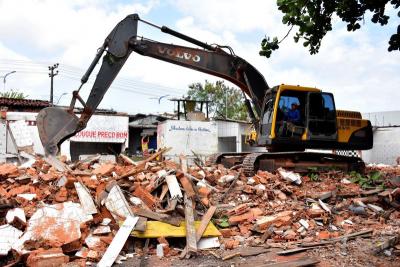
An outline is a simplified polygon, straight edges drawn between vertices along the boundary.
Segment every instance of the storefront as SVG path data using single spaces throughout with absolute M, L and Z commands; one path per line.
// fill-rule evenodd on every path
M 129 134 L 128 133 L 128 116 L 116 114 L 114 115 L 95 115 L 90 119 L 86 128 L 65 142 L 61 146 L 61 154 L 65 155 L 73 161 L 79 159 L 79 155 L 104 154 L 118 154 L 123 151 L 128 145 Z

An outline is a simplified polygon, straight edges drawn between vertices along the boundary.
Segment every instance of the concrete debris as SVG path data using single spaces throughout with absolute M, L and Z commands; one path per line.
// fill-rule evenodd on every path
M 22 198 L 26 200 L 31 201 L 35 199 L 36 198 L 36 194 L 17 194 L 17 197 Z
M 171 197 L 173 199 L 177 198 L 178 199 L 183 199 L 183 196 L 178 183 L 177 179 L 175 175 L 167 175 L 165 178 L 166 181 L 168 186 Z
M 157 257 L 162 258 L 164 257 L 164 248 L 165 244 L 157 244 L 156 251 L 156 253 Z
M 124 222 L 121 226 L 110 245 L 107 249 L 101 260 L 99 262 L 97 266 L 100 267 L 107 267 L 112 266 L 112 265 L 118 256 L 121 250 L 133 229 L 138 220 L 138 217 L 128 216 Z
M 7 224 L 0 226 L 0 256 L 4 256 L 8 254 L 9 251 L 23 233 L 23 232 L 12 226 Z
M 16 208 L 8 211 L 6 215 L 6 222 L 11 225 L 13 225 L 17 227 L 19 229 L 23 228 L 26 224 L 26 218 L 24 210 L 21 208 Z M 17 224 L 19 226 L 16 226 Z
M 220 247 L 221 244 L 220 243 L 218 237 L 210 237 L 206 238 L 202 238 L 198 241 L 197 246 L 197 248 L 201 250 L 205 249 L 216 248 Z
M 42 249 L 36 250 L 30 253 L 28 257 L 26 262 L 28 267 L 53 267 L 60 266 L 64 264 L 69 262 L 69 257 L 63 253 L 62 249 L 58 248 L 52 248 L 48 250 L 47 250 Z
M 97 227 L 93 230 L 93 234 L 98 235 L 106 234 L 111 233 L 111 229 L 110 226 L 107 226 L 101 225 Z
M 23 236 L 13 246 L 18 252 L 27 252 L 25 247 L 27 241 L 38 242 L 45 239 L 49 246 L 59 247 L 80 239 L 81 235 L 80 225 L 93 219 L 92 215 L 87 215 L 79 203 L 65 202 L 58 204 L 45 206 L 37 210 L 30 218 L 27 224 L 27 228 Z
M 319 172 L 317 180 L 282 167 L 273 173 L 259 170 L 252 177 L 246 177 L 239 165 L 229 169 L 219 164 L 208 166 L 197 163 L 191 166 L 182 156 L 181 165 L 162 158 L 162 150 L 144 160 L 136 162 L 125 156 L 112 162 L 100 160 L 98 155 L 71 164 L 65 160 L 26 157 L 29 163 L 18 166 L 13 164 L 0 164 L 0 265 L 14 264 L 18 260 L 22 265 L 35 266 L 80 266 L 90 265 L 109 266 L 134 259 L 154 257 L 161 261 L 170 258 L 177 260 L 195 255 L 212 254 L 220 261 L 210 265 L 224 265 L 221 261 L 263 253 L 278 266 L 283 266 L 287 263 L 303 264 L 301 257 L 307 256 L 311 259 L 322 253 L 320 248 L 329 244 L 329 255 L 320 258 L 338 261 L 361 249 L 366 254 L 365 258 L 376 257 L 363 265 L 400 261 L 399 231 L 400 207 L 400 166 L 385 166 L 373 165 L 367 167 L 365 177 L 372 172 L 380 172 L 379 182 L 371 181 L 367 187 L 354 179 L 354 174 L 337 171 Z
M 95 214 L 97 213 L 97 209 L 88 189 L 81 183 L 79 182 L 75 182 L 74 184 L 81 204 L 86 214 L 90 215 Z
M 286 171 L 285 169 L 281 168 L 280 168 L 277 170 L 279 174 L 280 174 L 282 178 L 295 184 L 300 185 L 302 181 L 301 182 L 301 178 L 300 174 L 292 172 L 293 171 Z
M 121 189 L 118 185 L 114 185 L 108 195 L 107 199 L 105 201 L 105 205 L 115 219 L 118 220 L 118 218 L 126 218 L 133 215 L 133 213 Z

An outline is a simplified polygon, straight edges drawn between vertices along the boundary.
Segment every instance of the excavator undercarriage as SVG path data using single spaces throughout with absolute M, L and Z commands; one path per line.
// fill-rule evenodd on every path
M 347 172 L 352 171 L 363 173 L 365 168 L 365 165 L 362 159 L 358 157 L 351 157 L 327 153 L 305 152 L 299 151 L 301 152 L 277 152 L 239 153 L 218 153 L 210 156 L 207 162 L 208 165 L 217 164 L 221 164 L 228 168 L 238 166 L 242 167 L 243 173 L 247 176 L 253 176 L 259 170 L 272 172 L 281 167 L 290 170 L 302 173 L 319 172 L 323 172 L 333 170 L 338 170 Z

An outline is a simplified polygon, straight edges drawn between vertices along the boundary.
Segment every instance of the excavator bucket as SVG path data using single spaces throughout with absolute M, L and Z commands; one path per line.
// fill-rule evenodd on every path
M 37 125 L 39 133 L 40 138 L 43 146 L 45 150 L 45 154 L 55 156 L 58 152 L 58 145 L 63 141 L 77 132 L 79 118 L 75 114 L 71 113 L 64 109 L 52 107 L 48 107 L 40 111 L 37 117 Z

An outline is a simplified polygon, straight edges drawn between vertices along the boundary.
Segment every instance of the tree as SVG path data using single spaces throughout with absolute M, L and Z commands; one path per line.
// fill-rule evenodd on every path
M 304 47 L 308 47 L 310 54 L 314 54 L 318 53 L 322 40 L 327 33 L 332 30 L 332 17 L 334 14 L 347 24 L 347 31 L 355 31 L 359 29 L 364 22 L 364 15 L 368 12 L 372 13 L 371 22 L 378 23 L 382 26 L 388 24 L 389 17 L 386 12 L 388 6 L 392 5 L 394 9 L 399 9 L 400 5 L 400 0 L 277 0 L 278 9 L 283 12 L 282 23 L 291 27 L 287 34 L 280 40 L 276 37 L 272 38 L 266 37 L 262 40 L 261 45 L 260 55 L 269 58 L 273 50 L 278 49 L 281 42 L 287 37 L 295 25 L 299 30 L 295 33 L 294 40 L 297 44 L 302 39 Z M 388 51 L 400 50 L 400 24 L 397 28 L 397 33 L 394 33 L 389 40 Z M 397 15 L 400 17 L 400 10 Z
M 10 91 L 4 92 L 5 93 L 0 92 L 0 97 L 8 98 L 19 99 L 25 99 L 29 96 L 21 92 L 18 92 L 18 90 L 11 89 Z
M 209 110 L 212 117 L 217 118 L 226 118 L 238 120 L 248 120 L 247 111 L 246 107 L 244 103 L 242 92 L 238 89 L 234 87 L 230 87 L 224 84 L 224 81 L 218 81 L 214 84 L 209 82 L 206 80 L 204 85 L 200 82 L 189 85 L 189 89 L 187 93 L 189 99 L 196 100 L 206 100 L 210 101 L 209 106 Z

